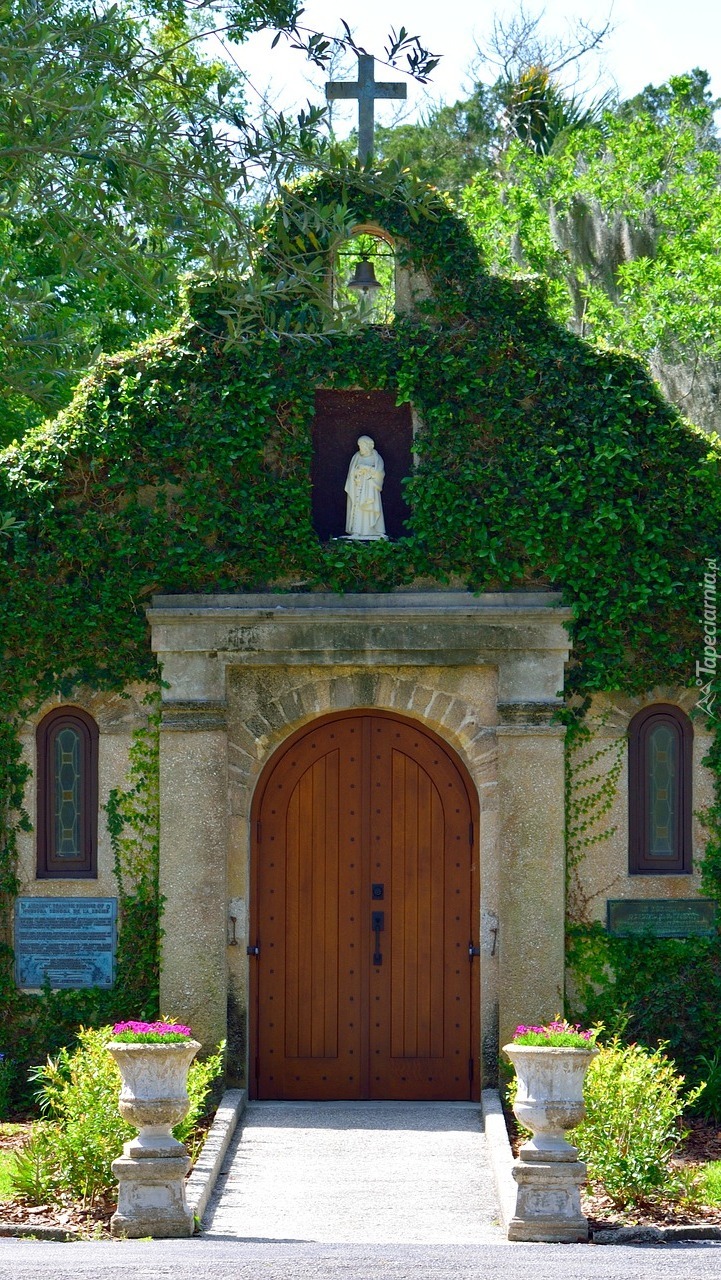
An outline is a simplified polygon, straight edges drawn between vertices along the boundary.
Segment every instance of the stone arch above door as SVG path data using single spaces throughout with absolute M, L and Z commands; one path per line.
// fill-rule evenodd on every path
M 473 699 L 454 671 L 439 689 L 438 669 L 412 669 L 378 672 L 350 670 L 335 674 L 319 668 L 309 673 L 297 668 L 278 671 L 259 679 L 257 671 L 238 667 L 229 673 L 229 704 L 238 706 L 238 715 L 229 714 L 229 777 L 231 812 L 239 814 L 249 813 L 251 798 L 262 769 L 275 751 L 291 734 L 316 717 L 359 708 L 371 708 L 413 717 L 439 735 L 459 756 L 473 778 L 476 788 L 495 785 L 495 673 L 490 669 L 475 673 Z M 453 692 L 453 684 L 462 686 Z

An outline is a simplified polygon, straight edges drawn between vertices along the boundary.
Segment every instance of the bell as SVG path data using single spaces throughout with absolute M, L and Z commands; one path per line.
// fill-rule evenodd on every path
M 367 256 L 363 256 L 356 264 L 354 275 L 348 280 L 347 287 L 357 292 L 361 296 L 366 298 L 381 287 L 375 276 L 373 265 L 369 261 Z

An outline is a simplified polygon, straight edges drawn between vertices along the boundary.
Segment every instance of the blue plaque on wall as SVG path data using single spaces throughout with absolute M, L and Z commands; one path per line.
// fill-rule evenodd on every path
M 53 988 L 111 987 L 114 983 L 117 924 L 117 900 L 113 898 L 20 897 L 16 900 L 14 948 L 17 986 L 21 988 L 40 988 L 47 980 Z

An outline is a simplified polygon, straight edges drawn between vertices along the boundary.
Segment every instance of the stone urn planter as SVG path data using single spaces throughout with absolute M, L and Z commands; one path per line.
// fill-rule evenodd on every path
M 118 1104 L 121 1115 L 140 1131 L 136 1137 L 125 1143 L 122 1156 L 113 1162 L 112 1169 L 119 1182 L 117 1210 L 111 1220 L 111 1231 L 114 1236 L 167 1238 L 191 1236 L 193 1229 L 193 1216 L 186 1203 L 184 1181 L 190 1161 L 185 1146 L 173 1137 L 171 1130 L 188 1112 L 187 1076 L 190 1065 L 201 1045 L 190 1038 L 181 1043 L 135 1043 L 111 1041 L 107 1048 L 120 1070 L 122 1085 Z
M 578 1160 L 578 1150 L 565 1138 L 566 1131 L 576 1126 L 584 1118 L 583 1082 L 587 1070 L 598 1051 L 595 1047 L 577 1048 L 508 1044 L 503 1048 L 516 1070 L 518 1085 L 513 1110 L 520 1124 L 532 1131 L 532 1137 L 523 1144 L 513 1168 L 513 1176 L 518 1186 L 516 1212 L 508 1227 L 508 1238 L 514 1240 L 557 1242 L 578 1242 L 588 1239 L 588 1222 L 580 1209 L 580 1188 L 586 1180 L 586 1165 Z

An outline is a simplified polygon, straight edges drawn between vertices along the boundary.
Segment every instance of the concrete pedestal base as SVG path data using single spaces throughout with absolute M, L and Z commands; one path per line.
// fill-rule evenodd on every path
M 194 1225 L 192 1212 L 188 1207 L 185 1194 L 185 1176 L 190 1162 L 187 1154 L 180 1156 L 161 1156 L 134 1158 L 128 1154 L 128 1143 L 124 1155 L 112 1162 L 112 1170 L 119 1183 L 117 1210 L 111 1220 L 112 1236 L 134 1238 L 186 1238 L 193 1234 Z
M 516 1211 L 508 1226 L 508 1240 L 559 1243 L 585 1242 L 588 1238 L 588 1222 L 580 1209 L 580 1188 L 586 1180 L 586 1165 L 580 1161 L 530 1162 L 515 1160 L 512 1173 L 518 1187 Z

